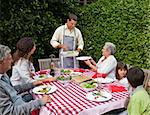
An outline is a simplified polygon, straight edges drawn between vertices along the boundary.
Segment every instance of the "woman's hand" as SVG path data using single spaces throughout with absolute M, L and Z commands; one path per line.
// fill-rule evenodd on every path
M 91 64 L 90 60 L 86 60 L 84 61 L 86 65 L 90 66 Z
M 90 60 L 85 60 L 87 61 L 83 61 L 94 71 L 97 71 L 97 69 L 96 65 L 93 65 Z
M 92 59 L 94 58 L 90 59 L 91 63 L 96 66 L 96 62 Z
M 44 79 L 41 81 L 45 82 L 49 82 L 56 81 L 57 78 L 55 77 L 52 77 Z

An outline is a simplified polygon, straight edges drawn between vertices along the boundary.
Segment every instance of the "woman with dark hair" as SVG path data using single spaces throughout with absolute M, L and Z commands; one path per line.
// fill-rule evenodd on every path
M 18 41 L 16 46 L 17 48 L 16 52 L 13 55 L 14 64 L 12 68 L 12 75 L 10 79 L 13 86 L 20 85 L 27 83 L 32 83 L 36 80 L 32 79 L 33 75 L 32 72 L 35 70 L 31 61 L 31 57 L 34 53 L 36 49 L 35 43 L 33 42 L 32 38 L 28 37 L 23 37 L 25 38 L 22 38 Z M 22 94 L 23 99 L 28 102 L 29 101 L 33 99 L 29 92 L 26 92 Z M 54 78 L 45 78 L 47 79 L 40 80 L 38 80 L 42 82 L 45 81 L 52 81 L 56 79 Z
M 32 70 L 34 73 L 34 69 L 35 70 L 33 65 L 31 61 L 31 57 L 34 53 L 36 49 L 35 43 L 33 42 L 32 38 L 28 37 L 23 37 L 25 38 L 22 38 L 18 41 L 16 46 L 17 50 L 16 51 L 13 55 L 14 64 L 12 70 L 12 75 L 11 79 L 12 85 L 17 85 L 25 83 L 29 83 L 30 81 L 30 83 L 34 81 L 32 78 Z
M 25 37 L 23 38 L 22 38 L 18 41 L 16 46 L 17 48 L 16 52 L 13 55 L 14 64 L 12 70 L 12 75 L 11 79 L 12 85 L 18 85 L 26 83 L 31 83 L 35 81 L 36 80 L 32 79 L 33 75 L 33 71 L 34 73 L 35 71 L 32 61 L 31 63 L 31 59 L 32 53 L 33 55 L 36 49 L 36 46 L 33 40 L 31 40 L 33 39 L 29 37 Z M 57 78 L 51 77 L 53 78 L 47 78 L 40 81 L 53 81 Z

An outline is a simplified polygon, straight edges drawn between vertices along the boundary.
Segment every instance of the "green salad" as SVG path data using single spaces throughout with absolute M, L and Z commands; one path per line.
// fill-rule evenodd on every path
M 86 83 L 82 83 L 81 86 L 83 88 L 95 88 L 96 87 L 96 83 L 94 82 L 88 82 Z
M 42 75 L 42 74 L 38 77 L 41 78 L 45 78 L 45 75 Z
M 66 80 L 71 80 L 71 77 L 70 76 L 66 77 L 65 77 L 62 75 L 58 77 L 57 80 L 65 81 Z
M 72 71 L 68 69 L 62 69 L 61 72 L 63 74 L 70 74 Z

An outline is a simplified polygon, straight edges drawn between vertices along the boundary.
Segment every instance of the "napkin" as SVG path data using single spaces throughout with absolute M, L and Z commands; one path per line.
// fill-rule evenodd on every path
M 85 72 L 85 69 L 80 68 L 76 68 L 75 70 L 74 68 L 74 72 Z
M 97 72 L 91 77 L 94 78 L 98 78 L 99 77 L 106 78 L 106 74 L 97 73 Z
M 127 91 L 127 89 L 123 86 L 111 85 L 109 85 L 110 90 L 113 92 L 120 92 Z
M 37 73 L 41 74 L 47 74 L 48 72 L 48 70 L 42 70 Z

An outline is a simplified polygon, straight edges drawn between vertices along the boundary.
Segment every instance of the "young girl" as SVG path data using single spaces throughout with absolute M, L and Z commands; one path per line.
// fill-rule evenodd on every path
M 116 79 L 122 84 L 128 88 L 129 86 L 128 81 L 126 77 L 128 69 L 127 70 L 127 65 L 126 64 L 122 62 L 118 62 L 117 64 L 116 71 Z

